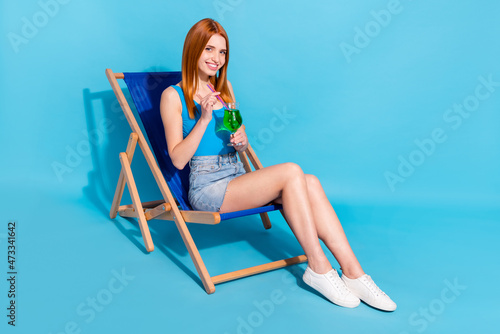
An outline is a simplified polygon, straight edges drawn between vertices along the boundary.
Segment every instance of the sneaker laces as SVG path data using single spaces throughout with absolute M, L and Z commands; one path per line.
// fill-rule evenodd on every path
M 326 277 L 342 295 L 344 295 L 350 292 L 343 281 L 340 278 L 337 273 L 335 269 L 327 273 Z
M 382 296 L 386 295 L 374 282 L 369 275 L 365 275 L 363 280 L 364 280 L 366 286 L 377 296 L 382 295 Z

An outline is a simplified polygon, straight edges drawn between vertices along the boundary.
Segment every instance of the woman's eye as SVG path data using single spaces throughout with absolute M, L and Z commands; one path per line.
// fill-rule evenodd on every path
M 211 51 L 212 49 L 207 47 L 205 50 L 207 51 Z
M 225 51 L 221 51 L 221 54 L 226 55 L 227 52 Z

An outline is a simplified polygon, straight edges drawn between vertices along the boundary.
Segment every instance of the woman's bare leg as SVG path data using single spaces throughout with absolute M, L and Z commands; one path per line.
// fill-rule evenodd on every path
M 334 276 L 315 276 L 309 273 L 308 282 L 305 277 L 308 272 L 304 273 L 304 281 L 321 293 L 331 301 L 342 306 L 355 307 L 359 304 L 360 299 L 372 306 L 387 311 L 394 311 L 398 306 L 384 293 L 379 294 L 373 291 L 373 286 L 377 290 L 381 291 L 369 276 L 365 276 L 363 271 L 348 242 L 345 233 L 333 208 L 328 200 L 318 179 L 314 175 L 303 174 L 302 170 L 296 164 L 283 164 L 266 168 L 240 176 L 229 183 L 225 199 L 221 209 L 222 212 L 247 209 L 260 206 L 272 201 L 282 204 L 287 221 L 305 252 L 308 258 L 308 266 L 316 273 L 326 273 L 331 270 L 331 266 L 321 248 L 318 238 L 322 240 L 338 261 L 346 278 L 340 279 L 337 275 L 337 280 L 343 281 L 346 290 L 339 289 Z M 331 289 L 337 285 L 336 291 Z
M 310 200 L 316 228 L 319 237 L 332 253 L 339 263 L 342 269 L 343 274 L 350 278 L 357 278 L 365 274 L 362 268 L 350 246 L 344 231 L 338 218 L 331 204 L 328 199 L 318 178 L 313 175 L 306 174 L 306 177 Z
M 242 175 L 234 179 L 229 183 L 223 204 L 220 211 L 225 212 L 235 211 L 258 207 L 280 198 L 289 225 L 308 258 L 308 264 L 314 272 L 321 274 L 328 273 L 332 268 L 322 249 L 318 239 L 318 232 L 314 221 L 315 219 L 311 207 L 306 177 L 302 170 L 298 165 L 291 163 L 285 163 L 268 167 Z
M 333 208 L 326 195 L 318 178 L 313 175 L 305 174 L 308 191 L 308 195 L 310 202 L 315 225 L 318 236 L 332 253 L 341 266 L 343 274 L 350 278 L 357 278 L 365 274 L 363 270 L 350 246 L 344 231 L 338 218 Z M 281 197 L 275 200 L 276 203 L 282 203 Z

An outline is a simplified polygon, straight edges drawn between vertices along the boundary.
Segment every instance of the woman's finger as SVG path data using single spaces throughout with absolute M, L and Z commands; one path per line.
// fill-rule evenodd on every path
M 245 136 L 242 135 L 242 134 L 238 134 L 234 136 L 235 140 L 236 141 L 240 142 L 245 140 Z
M 203 99 L 207 99 L 214 98 L 216 99 L 216 96 L 220 94 L 220 92 L 212 92 L 214 93 L 210 93 L 203 97 Z
M 244 135 L 245 134 L 244 130 L 242 126 L 240 126 L 236 132 L 236 134 L 240 135 Z

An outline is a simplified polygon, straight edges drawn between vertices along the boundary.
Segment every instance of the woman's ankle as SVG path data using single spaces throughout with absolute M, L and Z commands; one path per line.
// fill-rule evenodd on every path
M 313 272 L 317 274 L 325 274 L 332 270 L 333 269 L 331 265 L 327 260 L 325 261 L 310 261 L 309 259 L 308 264 L 308 265 Z
M 342 275 L 343 275 L 350 279 L 356 279 L 366 274 L 364 272 L 361 268 L 342 268 L 341 266 Z

